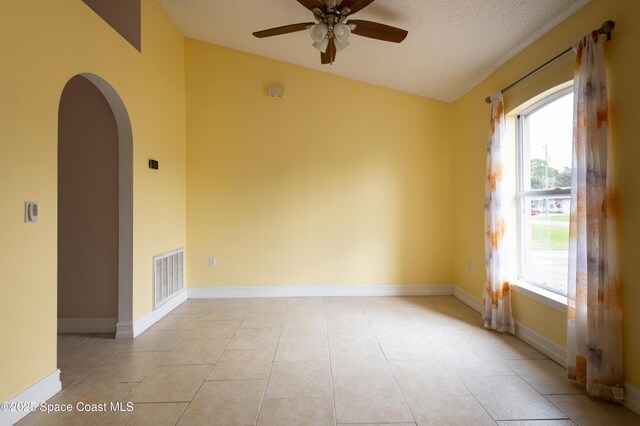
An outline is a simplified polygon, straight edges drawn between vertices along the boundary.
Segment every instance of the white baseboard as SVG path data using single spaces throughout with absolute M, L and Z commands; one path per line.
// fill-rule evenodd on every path
M 625 399 L 623 405 L 635 413 L 640 414 L 640 389 L 626 383 L 625 388 Z
M 117 325 L 116 338 L 134 338 L 139 335 L 165 316 L 182 303 L 187 300 L 187 289 L 182 289 L 174 295 L 162 305 L 158 308 L 146 314 L 137 320 L 130 322 L 118 322 Z
M 36 405 L 46 401 L 60 391 L 62 387 L 60 379 L 60 370 L 56 370 L 50 374 L 8 401 L 8 403 L 32 403 Z M 28 415 L 31 411 L 8 411 L 0 410 L 0 426 L 13 425 Z
M 484 305 L 481 300 L 475 297 L 469 293 L 459 287 L 454 286 L 453 290 L 453 294 L 456 298 L 464 303 L 476 311 L 482 314 L 484 310 Z
M 331 297 L 364 296 L 408 296 L 431 295 L 453 295 L 453 289 L 452 285 L 311 285 L 307 286 L 302 285 L 298 286 L 255 286 L 188 288 L 188 298 L 255 298 L 282 297 Z
M 133 326 L 134 322 L 117 322 L 116 327 L 116 336 L 115 334 L 116 339 L 129 339 L 134 338 Z
M 515 321 L 516 329 L 515 335 L 562 366 L 566 368 L 567 364 L 567 352 L 566 348 L 561 346 L 539 333 L 526 326 L 520 322 Z
M 58 318 L 58 327 L 57 331 L 59 334 L 76 333 L 112 333 L 116 331 L 116 326 L 117 318 Z
M 515 320 L 516 330 L 515 335 L 522 340 L 538 350 L 565 368 L 567 364 L 567 353 L 565 348 L 557 344 L 546 337 L 521 323 Z M 480 313 L 485 309 L 482 301 L 456 286 L 453 290 L 454 296 L 461 301 Z

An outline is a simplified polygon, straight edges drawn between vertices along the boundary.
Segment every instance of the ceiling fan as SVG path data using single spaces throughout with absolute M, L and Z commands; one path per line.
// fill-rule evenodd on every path
M 365 37 L 386 41 L 400 43 L 406 38 L 408 32 L 405 30 L 374 22 L 362 20 L 346 20 L 349 16 L 358 12 L 371 4 L 375 0 L 296 0 L 313 13 L 316 22 L 307 22 L 288 25 L 269 29 L 252 33 L 255 37 L 262 38 L 291 33 L 309 29 L 314 47 L 321 51 L 321 64 L 332 64 L 335 60 L 337 52 L 342 50 L 349 45 L 348 39 L 351 33 Z

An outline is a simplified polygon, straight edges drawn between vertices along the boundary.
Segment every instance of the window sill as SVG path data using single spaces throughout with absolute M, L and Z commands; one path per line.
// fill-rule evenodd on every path
M 552 292 L 528 283 L 520 281 L 511 282 L 513 291 L 535 300 L 562 312 L 567 312 L 567 297 Z

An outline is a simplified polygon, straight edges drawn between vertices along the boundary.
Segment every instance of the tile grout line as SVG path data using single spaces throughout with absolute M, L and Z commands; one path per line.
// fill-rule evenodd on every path
M 206 380 L 209 375 L 214 367 L 215 365 L 215 361 L 206 375 L 205 378 L 198 388 L 191 400 L 187 402 L 187 405 L 178 418 L 174 426 L 178 424 L 184 415 L 187 411 L 193 400 L 198 393 L 201 389 L 203 385 L 207 380 Z M 185 340 L 184 337 L 183 337 L 180 341 L 176 346 L 176 347 Z M 213 308 L 209 310 L 209 312 L 205 315 L 207 315 L 216 307 L 214 306 Z M 197 328 L 197 326 L 204 320 L 201 320 L 196 326 L 195 328 Z M 225 349 L 228 344 L 229 343 L 228 341 L 226 346 L 225 344 Z M 157 368 L 159 365 L 155 367 Z
M 493 417 L 484 406 L 478 399 L 475 395 L 468 387 L 464 381 L 460 376 L 455 370 L 451 369 L 451 371 L 460 381 L 460 382 L 464 387 L 467 391 L 474 399 L 482 409 L 492 421 L 496 424 L 497 421 Z M 467 338 L 472 338 L 472 336 L 463 329 L 461 327 L 461 330 L 469 337 Z M 449 369 L 448 362 L 447 364 L 447 368 Z M 420 332 L 421 336 L 422 335 L 424 334 Z M 412 321 L 414 320 L 409 319 Z
M 408 410 L 413 420 L 413 424 L 417 424 L 417 421 L 412 410 L 411 409 L 401 388 L 387 357 L 387 355 L 381 345 L 376 332 L 371 323 L 369 316 L 363 308 L 363 313 L 372 330 L 377 343 L 379 348 L 383 354 L 388 367 L 392 374 L 395 383 L 405 404 L 405 406 Z M 393 301 L 394 304 L 397 303 L 394 299 Z M 404 312 L 401 313 L 404 315 Z
M 207 379 L 215 367 L 220 357 L 228 347 L 231 341 L 241 327 L 242 323 L 246 317 L 246 315 L 240 322 L 240 324 L 229 340 L 222 351 L 220 355 L 216 361 L 211 367 L 205 378 L 194 395 L 194 397 L 189 401 L 187 406 L 178 419 L 176 425 L 178 424 L 184 415 L 187 411 L 193 400 L 197 394 L 201 389 L 205 382 L 210 381 L 216 381 L 214 380 L 207 380 Z M 208 315 L 215 309 L 215 305 L 207 314 Z M 218 298 L 216 305 L 221 303 Z M 224 320 L 210 320 L 213 321 L 227 321 L 223 319 Z M 248 309 L 247 314 L 252 310 Z M 207 341 L 209 339 L 203 339 Z M 201 322 L 205 320 L 203 319 Z M 198 339 L 194 339 L 194 340 L 198 340 Z
M 543 397 L 544 398 L 558 410 L 564 414 L 567 418 L 574 422 L 578 425 L 581 424 L 576 420 L 578 419 L 574 419 L 570 416 L 568 414 L 555 404 L 549 399 L 548 399 L 546 395 L 542 395 Z
M 480 401 L 477 397 L 471 390 L 464 381 L 462 376 L 454 370 L 453 372 L 460 380 L 463 385 L 467 390 L 471 396 L 475 399 L 480 406 L 494 422 L 501 421 L 510 421 L 515 419 L 496 419 L 492 416 L 484 405 Z M 495 377 L 509 377 L 514 376 L 518 377 L 525 383 L 535 391 L 540 396 L 544 397 L 544 395 L 542 394 L 529 383 L 507 364 L 503 362 L 504 366 L 514 374 L 506 375 L 503 374 L 499 375 L 492 375 Z M 466 331 L 467 330 L 462 329 L 469 338 L 478 345 L 483 346 L 483 342 L 482 342 L 477 339 L 471 334 Z M 521 357 L 516 360 L 534 360 L 536 359 L 528 358 L 522 359 Z M 566 416 L 566 413 L 562 412 L 562 410 L 558 410 L 561 412 Z M 500 362 L 505 361 L 501 357 Z M 567 416 L 566 419 L 570 419 Z
M 215 367 L 216 364 L 222 354 L 228 347 L 230 343 L 233 338 L 242 327 L 242 323 L 246 318 L 247 314 L 251 312 L 251 308 L 247 309 L 247 313 L 241 321 L 238 327 L 229 340 L 225 346 L 218 359 L 212 366 L 211 369 L 205 378 L 205 379 L 198 389 L 198 393 L 206 381 L 217 381 L 215 380 L 207 380 L 207 379 Z M 190 401 L 188 406 L 187 406 L 175 425 L 177 425 L 186 412 L 190 405 L 193 400 L 193 398 L 192 397 L 192 401 Z M 260 409 L 259 409 L 258 413 L 258 417 L 259 417 Z M 252 306 L 255 301 L 252 301 Z M 256 418 L 256 424 L 258 419 L 259 418 Z M 266 390 L 266 384 L 265 386 L 265 392 Z M 263 400 L 264 398 L 264 392 L 263 394 Z M 219 380 L 222 381 L 226 381 L 224 380 Z M 225 320 L 221 320 L 219 321 L 223 321 Z M 275 358 L 275 354 L 274 352 L 274 356 Z M 213 320 L 216 321 L 218 320 Z M 195 394 L 194 397 L 195 399 Z
M 411 408 L 401 387 L 399 383 L 398 379 L 389 362 L 389 360 L 381 346 L 381 349 L 386 359 L 392 374 L 405 403 L 411 414 L 415 424 L 417 425 L 418 421 L 416 420 L 416 416 Z M 410 323 L 413 328 L 413 322 L 411 318 L 406 314 L 404 310 L 400 309 L 400 310 L 405 317 Z M 422 334 L 418 330 L 414 330 L 419 333 L 422 338 Z M 376 336 L 376 341 L 378 338 L 374 331 L 374 335 Z M 398 303 L 395 301 L 394 299 L 394 303 Z
M 465 388 L 474 399 L 477 403 L 492 421 L 493 421 L 496 425 L 498 420 L 495 419 L 484 405 L 480 401 L 476 395 L 472 392 L 464 381 L 455 373 L 458 378 L 460 378 L 460 381 Z
M 564 420 L 570 419 L 573 420 L 563 411 L 557 407 L 553 403 L 553 402 L 546 398 L 546 396 L 540 392 L 528 382 L 525 378 L 521 376 L 514 370 L 509 367 L 508 364 L 505 364 L 508 368 L 514 372 L 515 376 L 519 378 L 536 393 L 547 401 L 555 408 L 567 417 Z
M 473 392 L 469 388 L 465 382 L 460 374 L 454 370 L 453 371 L 454 375 L 458 378 L 467 391 L 474 399 L 482 409 L 493 421 L 493 422 L 497 424 L 497 422 L 502 420 L 496 420 Z M 469 337 L 473 341 L 481 345 L 480 343 L 476 342 L 472 335 L 465 330 L 463 330 Z M 516 374 L 509 366 L 505 364 L 506 367 L 515 374 Z
M 263 405 L 266 397 L 266 393 L 275 361 L 275 359 L 282 335 L 284 326 L 289 309 L 290 304 L 287 300 L 287 309 L 286 309 L 283 321 L 280 327 L 280 332 L 276 346 L 271 364 L 271 368 L 269 369 L 269 373 L 266 380 L 265 387 L 263 391 L 261 400 L 258 409 L 258 413 L 254 425 L 256 425 L 259 421 L 262 410 Z
M 326 303 L 326 297 L 323 297 L 322 300 L 324 322 L 326 333 L 327 348 L 329 361 L 329 371 L 331 387 L 332 401 L 333 410 L 334 418 L 334 425 L 337 425 L 337 414 L 336 405 L 335 390 L 333 373 L 332 364 L 332 359 L 330 346 L 329 341 L 329 336 L 327 320 Z
M 90 370 L 63 389 L 62 388 L 60 393 L 69 389 L 73 386 L 77 384 L 83 379 L 85 378 L 95 370 L 103 363 L 123 350 L 127 346 L 125 344 L 112 354 L 108 356 L 97 365 L 87 366 Z M 62 353 L 66 353 L 83 343 L 88 341 L 90 338 L 95 337 L 98 333 L 91 333 L 84 339 L 80 342 L 77 343 Z M 71 366 L 67 368 L 81 368 L 86 366 Z M 59 355 L 57 355 L 56 360 L 57 365 L 59 360 Z M 63 367 L 57 366 L 61 373 Z

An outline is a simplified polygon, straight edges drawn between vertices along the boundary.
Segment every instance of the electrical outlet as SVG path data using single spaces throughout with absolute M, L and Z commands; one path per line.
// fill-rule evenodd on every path
M 217 262 L 216 261 L 216 257 L 212 256 L 209 259 L 209 266 L 211 267 L 215 267 Z
M 470 260 L 468 260 L 468 272 L 471 273 L 473 269 L 472 261 Z

